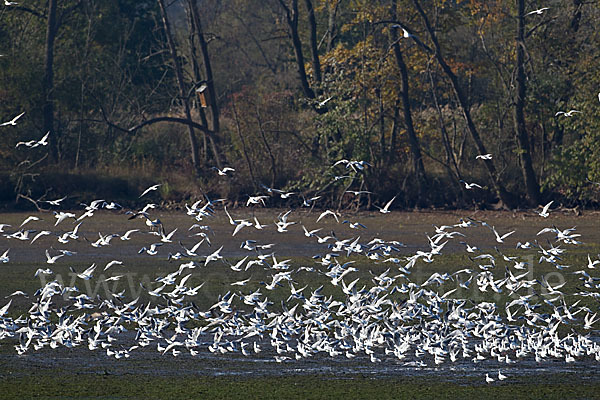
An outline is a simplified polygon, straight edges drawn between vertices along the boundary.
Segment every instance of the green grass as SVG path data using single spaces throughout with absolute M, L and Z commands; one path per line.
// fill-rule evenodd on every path
M 24 398 L 116 398 L 175 399 L 205 398 L 210 399 L 327 399 L 339 398 L 362 399 L 462 399 L 468 398 L 509 399 L 589 399 L 600 398 L 600 383 L 585 383 L 566 380 L 564 376 L 545 376 L 545 382 L 535 383 L 513 383 L 489 384 L 477 382 L 454 383 L 436 379 L 412 378 L 372 378 L 361 376 L 350 376 L 342 378 L 324 375 L 310 376 L 262 377 L 208 377 L 204 376 L 166 377 L 146 375 L 133 375 L 117 376 L 88 374 L 71 376 L 35 376 L 0 380 L 0 391 L 3 399 Z

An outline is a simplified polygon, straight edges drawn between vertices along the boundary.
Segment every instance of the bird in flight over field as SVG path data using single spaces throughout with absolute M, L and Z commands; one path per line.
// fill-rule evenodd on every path
M 146 189 L 139 197 L 140 198 L 142 197 L 151 191 L 157 190 L 161 185 L 162 184 L 155 184 Z
M 383 208 L 380 208 L 376 206 L 374 207 L 378 208 L 381 213 L 386 214 L 390 212 L 389 209 L 389 208 L 394 200 L 395 200 L 397 196 L 395 196 L 389 201 L 387 202 Z
M 24 112 L 15 117 L 11 120 L 0 124 L 0 126 L 4 126 L 11 125 L 15 126 L 16 125 L 16 121 L 23 115 L 26 113 Z
M 562 111 L 558 111 L 555 115 L 556 116 L 563 115 L 567 117 L 570 117 L 574 115 L 574 113 L 580 113 L 582 112 L 574 109 L 571 110 L 567 112 Z
M 542 7 L 544 8 L 537 9 L 527 13 L 527 14 L 524 15 L 531 15 L 535 14 L 539 15 L 544 14 L 542 13 L 550 8 L 546 7 Z

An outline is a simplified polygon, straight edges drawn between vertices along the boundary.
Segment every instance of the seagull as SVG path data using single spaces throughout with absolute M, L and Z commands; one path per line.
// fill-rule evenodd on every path
M 408 37 L 414 36 L 403 27 L 399 24 L 394 24 L 390 26 L 393 28 L 398 28 L 402 29 L 403 33 L 403 37 L 406 38 L 410 38 Z
M 312 206 L 314 201 L 315 201 L 322 197 L 320 196 L 315 196 L 308 199 L 306 199 L 303 195 L 303 202 L 302 206 L 305 207 L 310 207 Z
M 22 145 L 31 148 L 37 147 L 37 143 L 35 140 L 32 140 L 28 141 L 21 141 L 16 144 L 15 148 L 17 148 Z
M 58 212 L 54 211 L 55 217 L 57 220 L 54 226 L 56 226 L 63 221 L 68 218 L 73 218 L 75 221 L 76 219 L 76 218 L 75 214 L 68 212 Z
M 496 228 L 492 226 L 491 228 L 494 233 L 496 237 L 496 241 L 499 243 L 504 243 L 503 240 L 515 232 L 514 230 L 507 233 L 501 236 L 498 233 L 495 229 Z
M 8 254 L 10 250 L 11 249 L 7 249 L 0 257 L 0 262 L 4 263 L 8 263 L 10 260 Z
M 490 375 L 486 373 L 486 382 L 489 384 L 495 381 L 494 379 L 489 376 Z
M 353 229 L 361 229 L 359 228 L 367 229 L 366 226 L 359 222 L 356 222 L 352 223 L 352 222 L 348 220 L 344 220 L 343 222 L 342 220 L 342 224 L 349 224 L 349 227 Z
M 573 109 L 567 112 L 562 111 L 558 111 L 555 115 L 556 116 L 563 115 L 567 117 L 570 117 L 574 115 L 574 113 L 581 113 L 581 111 L 575 110 Z
M 12 298 L 7 304 L 0 309 L 0 317 L 3 317 L 6 313 L 8 310 L 12 301 Z
M 373 192 L 362 190 L 364 191 L 356 191 L 348 190 L 344 193 L 350 193 L 356 195 L 354 196 L 358 196 L 362 194 L 370 194 Z
M 489 154 L 478 155 L 474 158 L 479 159 L 486 160 L 490 160 L 492 159 L 492 155 L 491 153 L 487 153 Z
M 162 184 L 155 184 L 146 189 L 139 197 L 140 198 L 142 197 L 151 191 L 154 191 L 158 189 L 161 185 Z
M 316 222 L 318 222 L 323 218 L 328 215 L 332 215 L 336 220 L 339 224 L 339 220 L 337 214 L 333 211 L 329 210 L 325 210 L 327 211 L 322 212 L 317 219 Z
M 387 202 L 383 208 L 380 208 L 376 206 L 375 207 L 379 209 L 380 213 L 386 214 L 390 212 L 389 209 L 390 206 L 394 200 L 395 200 L 397 196 L 394 196 L 388 203 Z
M 543 14 L 544 11 L 550 9 L 547 7 L 542 7 L 544 8 L 537 9 L 527 13 L 526 16 L 534 14 L 540 15 Z
M 248 200 L 247 201 L 246 206 L 248 206 L 251 204 L 257 204 L 262 203 L 264 207 L 266 205 L 264 201 L 266 199 L 268 199 L 268 196 L 260 195 L 258 196 L 249 196 Z
M 311 237 L 315 236 L 315 234 L 321 230 L 323 229 L 321 228 L 320 228 L 309 231 L 307 229 L 304 225 L 301 225 L 303 229 L 305 237 Z
M 240 281 L 234 282 L 229 285 L 233 286 L 244 286 L 250 281 L 251 277 L 248 277 L 250 278 Z
M 600 260 L 596 260 L 592 261 L 589 254 L 588 253 L 587 259 L 588 257 L 588 261 L 587 268 L 591 269 L 595 269 L 595 266 L 598 264 L 600 264 Z M 0 260 L 2 259 L 1 257 Z
M 460 180 L 465 186 L 466 189 L 469 190 L 473 189 L 475 187 L 482 189 L 482 188 L 479 184 L 475 183 L 469 183 L 463 180 Z
M 103 271 L 105 271 L 114 265 L 121 265 L 124 263 L 121 261 L 117 260 L 113 260 L 109 262 L 108 262 L 105 267 Z
M 18 290 L 4 297 L 7 298 L 15 296 L 20 295 L 27 297 L 29 296 L 24 292 L 20 290 Z
M 351 168 L 354 172 L 358 172 L 360 170 L 364 170 L 365 166 L 367 166 L 371 167 L 371 164 L 363 160 L 359 161 L 342 159 L 336 162 L 332 165 L 332 168 L 340 164 L 345 164 L 347 168 Z
M 47 140 L 50 133 L 50 131 L 49 131 L 42 137 L 43 138 L 38 141 L 36 146 L 40 146 L 38 145 L 44 146 L 48 145 L 48 141 Z
M 92 275 L 96 267 L 95 263 L 94 262 L 91 266 L 81 273 L 77 273 L 72 269 L 74 268 L 70 267 L 71 271 L 75 273 L 77 277 L 78 277 L 84 280 L 88 280 L 92 278 Z
M 59 206 L 61 202 L 67 198 L 67 196 L 63 196 L 65 197 L 59 199 L 53 200 L 42 200 L 42 202 L 48 203 L 48 204 L 56 206 Z
M 216 170 L 219 176 L 227 176 L 227 172 L 234 172 L 235 170 L 234 168 L 228 167 L 224 167 L 223 169 L 219 169 L 219 168 L 213 166 L 212 169 Z
M 35 241 L 41 237 L 46 235 L 50 235 L 52 232 L 46 230 L 42 230 L 35 236 L 33 238 L 30 243 L 31 244 L 33 244 Z
M 51 257 L 48 250 L 45 252 L 47 259 L 46 263 L 50 264 L 54 264 L 57 260 L 65 255 L 65 254 L 62 253 Z
M 174 230 L 169 233 L 170 234 L 165 235 L 163 231 L 160 232 L 161 236 L 161 242 L 168 243 L 172 243 L 172 241 L 171 239 L 178 228 L 175 228 Z
M 120 236 L 120 238 L 122 241 L 126 241 L 131 239 L 131 235 L 136 232 L 139 232 L 139 229 L 131 229 L 133 230 L 128 230 L 125 234 Z
M 254 218 L 255 224 L 253 225 L 255 229 L 260 230 L 261 230 L 268 226 L 267 224 L 261 224 L 258 220 L 256 216 L 254 216 Z
M 223 248 L 223 246 L 220 247 L 220 248 L 213 253 L 207 256 L 205 262 L 205 266 L 211 261 L 215 261 L 219 259 L 220 259 L 224 258 L 219 254 L 220 252 Z
M 15 126 L 16 125 L 16 121 L 23 115 L 26 113 L 24 112 L 15 117 L 10 121 L 5 122 L 0 124 L 0 126 L 4 126 L 11 125 Z M 6 0 L 5 0 L 5 4 L 7 3 Z
M 544 218 L 547 218 L 549 215 L 548 211 L 550 206 L 553 202 L 554 201 L 550 201 L 550 202 L 546 204 L 543 208 L 541 212 L 538 212 L 539 215 Z
M 321 108 L 322 107 L 334 97 L 331 96 L 326 99 L 322 101 L 320 101 L 317 105 L 318 108 Z
M 145 247 L 142 247 L 138 252 L 138 254 L 142 254 L 140 253 L 145 252 L 149 255 L 153 256 L 157 254 L 158 254 L 157 248 L 160 246 L 164 245 L 163 244 L 162 242 L 157 242 L 159 243 L 155 243 L 151 244 L 149 249 Z
M 40 219 L 39 217 L 35 216 L 29 216 L 23 221 L 19 227 L 21 228 L 22 227 L 29 222 L 34 221 L 39 221 Z
M 501 381 L 506 379 L 508 377 L 504 375 L 499 371 L 498 374 L 498 380 L 500 380 Z
M 44 269 L 40 268 L 38 268 L 33 276 L 36 277 L 40 274 L 48 275 L 53 274 L 53 271 L 49 268 Z

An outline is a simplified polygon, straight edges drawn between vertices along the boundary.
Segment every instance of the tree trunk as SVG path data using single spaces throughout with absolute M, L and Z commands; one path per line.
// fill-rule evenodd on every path
M 528 202 L 530 206 L 534 207 L 540 204 L 540 190 L 532 163 L 529 139 L 527 132 L 524 114 L 524 110 L 526 91 L 526 78 L 524 66 L 524 52 L 525 0 L 517 0 L 518 6 L 516 48 L 516 60 L 517 74 L 516 81 L 517 87 L 514 111 L 514 125 L 519 145 L 519 155 L 521 168 L 525 183 Z
M 418 138 L 414 129 L 410 104 L 408 72 L 399 43 L 398 28 L 393 26 L 390 31 L 394 55 L 401 74 L 401 82 L 400 93 L 403 105 L 403 115 L 409 141 L 409 145 L 412 157 L 413 165 L 413 169 L 416 179 L 419 199 L 423 193 L 424 186 L 426 183 L 426 176 L 419 143 Z M 392 20 L 396 20 L 397 16 L 397 0 L 392 0 L 391 13 Z
M 196 27 L 196 31 L 202 54 L 204 67 L 205 71 L 209 97 L 212 120 L 212 130 L 214 133 L 209 139 L 216 164 L 219 169 L 222 168 L 221 154 L 218 149 L 217 144 L 218 135 L 220 130 L 219 110 L 217 102 L 217 98 L 214 83 L 212 68 L 206 41 L 204 37 L 200 17 L 197 7 L 196 1 L 190 0 L 189 2 L 193 20 Z
M 313 6 L 311 0 L 305 0 L 305 2 L 308 14 L 309 29 L 310 35 L 310 45 L 312 60 L 312 66 L 314 79 L 317 86 L 317 95 L 322 91 L 320 87 L 322 82 L 321 71 L 321 67 L 318 53 L 317 38 L 317 28 L 315 16 Z
M 59 152 L 58 151 L 58 142 L 54 128 L 54 96 L 53 75 L 54 43 L 57 31 L 57 0 L 49 0 L 48 5 L 48 11 L 46 33 L 44 69 L 44 73 L 42 86 L 43 106 L 43 133 L 50 132 L 49 138 L 50 140 L 50 152 L 52 161 L 58 161 Z
M 175 70 L 176 76 L 178 83 L 181 100 L 183 102 L 186 119 L 192 120 L 191 113 L 184 80 L 182 67 L 177 54 L 177 50 L 175 44 L 172 34 L 164 2 L 164 0 L 157 0 L 161 11 L 162 20 L 171 55 Z M 198 157 L 197 142 L 193 126 L 192 125 L 188 125 L 189 138 L 190 142 L 192 162 L 196 174 L 199 167 Z
M 333 49 L 337 35 L 336 19 L 340 1 L 336 1 L 331 4 L 327 4 L 328 10 L 328 26 L 327 37 L 326 52 L 333 50 Z
M 466 96 L 460 84 L 456 75 L 452 70 L 443 57 L 437 36 L 418 0 L 412 0 L 415 6 L 424 23 L 435 49 L 435 56 L 440 66 L 451 82 L 454 91 L 458 101 L 470 135 L 476 145 L 477 151 L 481 154 L 487 154 L 487 151 L 471 116 Z M 496 170 L 492 160 L 483 160 L 497 195 L 502 203 L 509 208 L 513 208 L 515 203 L 500 181 Z
M 310 99 L 315 99 L 316 97 L 315 93 L 309 84 L 306 72 L 301 40 L 300 39 L 298 29 L 298 0 L 292 0 L 290 9 L 284 1 L 285 0 L 279 0 L 279 2 L 283 8 L 286 14 L 286 18 L 290 32 L 290 35 L 295 55 L 297 68 L 301 86 L 305 96 Z M 318 108 L 316 112 L 320 112 Z
M 189 41 L 192 65 L 192 69 L 194 76 L 195 85 L 196 85 L 203 80 L 198 61 L 198 54 L 196 45 L 197 31 L 198 30 L 192 10 L 194 0 L 188 0 L 187 4 L 188 22 L 190 28 Z M 208 150 L 207 135 L 203 132 L 203 144 L 202 142 L 203 150 L 203 162 L 206 166 L 208 155 Z M 202 125 L 208 127 L 208 121 L 203 107 L 199 106 L 197 109 Z

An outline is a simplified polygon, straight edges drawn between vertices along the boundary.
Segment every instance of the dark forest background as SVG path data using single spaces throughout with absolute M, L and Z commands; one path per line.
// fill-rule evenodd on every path
M 162 183 L 154 199 L 179 204 L 206 195 L 245 203 L 249 195 L 271 193 L 270 205 L 301 205 L 304 198 L 321 195 L 320 206 L 345 208 L 381 206 L 395 196 L 394 208 L 435 207 L 534 207 L 552 200 L 569 207 L 596 207 L 600 198 L 600 40 L 600 2 L 579 0 L 526 1 L 522 0 L 201 0 L 22 0 L 16 5 L 0 6 L 0 123 L 26 112 L 14 125 L 0 126 L 0 201 L 12 205 L 69 196 L 70 205 L 96 198 L 132 203 L 149 184 Z M 49 145 L 30 147 L 16 143 L 40 139 L 49 130 Z M 342 159 L 366 162 L 361 165 L 333 164 Z M 267 188 L 295 192 L 288 199 Z M 461 181 L 477 183 L 483 187 L 467 190 Z M 235 168 L 223 177 L 216 169 Z M 359 196 L 346 191 L 371 191 Z M 490 152 L 492 159 L 475 159 Z

